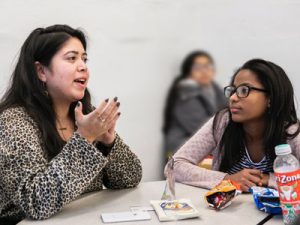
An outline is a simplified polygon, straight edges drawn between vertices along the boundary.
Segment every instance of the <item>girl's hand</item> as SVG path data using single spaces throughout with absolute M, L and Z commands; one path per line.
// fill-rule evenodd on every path
M 262 186 L 268 186 L 269 180 L 269 174 L 263 174 L 262 182 Z
M 249 188 L 253 187 L 254 186 L 262 186 L 263 184 L 263 175 L 261 171 L 256 169 L 244 169 L 232 175 L 226 175 L 224 178 L 224 180 L 228 180 L 227 179 L 235 181 L 241 185 L 241 188 L 243 192 L 249 192 Z
M 114 125 L 105 133 L 101 136 L 96 139 L 96 140 L 109 147 L 113 145 L 116 137 L 116 134 L 115 129 L 116 123 L 114 123 Z
M 108 131 L 105 133 L 99 136 L 96 140 L 107 146 L 111 146 L 114 142 L 116 135 L 115 129 L 116 125 L 116 121 L 117 121 L 120 115 L 120 112 L 118 112 L 118 109 L 120 105 L 120 102 L 117 102 L 117 96 L 107 107 L 109 108 L 110 106 L 110 113 L 114 115 L 114 117 L 113 122 L 111 127 L 109 127 Z
M 120 114 L 117 111 L 120 104 L 117 101 L 117 97 L 110 104 L 107 100 L 101 103 L 100 106 L 90 113 L 86 115 L 83 115 L 82 110 L 82 105 L 80 101 L 75 109 L 75 114 L 76 124 L 78 128 L 77 131 L 81 136 L 85 138 L 91 143 L 98 139 L 100 137 L 110 137 L 104 141 L 110 141 L 112 137 L 111 131 L 108 136 L 103 134 L 107 134 L 109 130 L 114 129 L 115 124 Z

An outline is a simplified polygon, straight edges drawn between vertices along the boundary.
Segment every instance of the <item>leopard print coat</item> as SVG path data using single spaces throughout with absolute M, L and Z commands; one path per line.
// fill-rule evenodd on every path
M 103 155 L 98 146 L 89 143 L 76 132 L 64 146 L 59 154 L 49 161 L 46 156 L 42 146 L 41 135 L 36 124 L 23 108 L 19 107 L 15 107 L 6 110 L 0 114 L 0 219 L 9 218 L 20 220 L 24 218 L 39 219 L 46 219 L 59 211 L 67 204 L 83 193 L 102 190 L 103 186 L 113 189 L 131 188 L 137 186 L 141 179 L 142 175 L 142 169 L 140 161 L 137 157 L 121 139 L 118 135 L 110 152 L 107 156 Z

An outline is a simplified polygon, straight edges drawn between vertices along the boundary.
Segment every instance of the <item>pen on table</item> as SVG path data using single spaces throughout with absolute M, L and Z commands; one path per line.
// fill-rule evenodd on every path
M 267 216 L 256 225 L 263 225 L 264 224 L 272 218 L 273 218 L 274 215 L 272 214 L 270 214 Z

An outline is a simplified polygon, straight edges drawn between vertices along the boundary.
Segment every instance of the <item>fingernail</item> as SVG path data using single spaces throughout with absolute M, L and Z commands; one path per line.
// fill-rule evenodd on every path
M 79 107 L 80 106 L 80 102 L 77 102 L 76 107 Z
M 120 106 L 120 102 L 117 102 L 116 106 L 119 107 Z
M 118 99 L 118 97 L 115 97 L 114 99 L 115 103 Z
M 105 99 L 105 100 L 106 104 L 109 100 L 109 98 Z

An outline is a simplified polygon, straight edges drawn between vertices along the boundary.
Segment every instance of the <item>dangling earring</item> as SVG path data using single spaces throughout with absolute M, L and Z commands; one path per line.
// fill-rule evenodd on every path
M 48 97 L 49 97 L 48 90 L 47 92 L 46 82 L 42 82 L 44 90 L 45 95 Z

